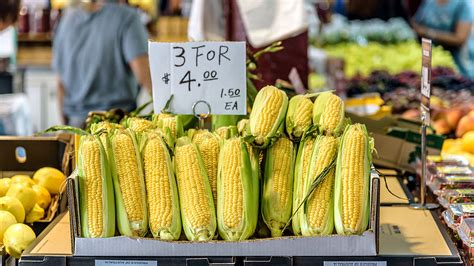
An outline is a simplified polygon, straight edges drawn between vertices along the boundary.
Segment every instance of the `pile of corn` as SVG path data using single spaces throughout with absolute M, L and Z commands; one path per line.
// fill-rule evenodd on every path
M 102 122 L 92 126 L 92 134 L 81 137 L 78 162 L 81 221 L 82 235 L 86 237 L 111 237 L 118 234 L 128 236 L 150 236 L 164 240 L 177 240 L 186 238 L 191 241 L 207 241 L 215 239 L 238 241 L 260 236 L 277 237 L 284 235 L 312 236 L 336 234 L 348 235 L 361 234 L 368 227 L 371 153 L 374 144 L 363 124 L 350 124 L 344 116 L 344 105 L 339 97 L 329 92 L 318 94 L 314 103 L 311 99 L 315 95 L 298 95 L 289 100 L 284 92 L 272 86 L 268 86 L 259 91 L 249 117 L 234 126 L 222 127 L 213 132 L 202 129 L 185 130 L 180 117 L 166 114 L 156 115 L 151 121 L 138 118 L 130 118 L 121 125 Z

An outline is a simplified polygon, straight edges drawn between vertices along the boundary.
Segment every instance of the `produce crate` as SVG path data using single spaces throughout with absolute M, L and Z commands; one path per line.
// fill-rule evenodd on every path
M 62 170 L 67 175 L 71 174 L 72 164 L 72 155 L 74 151 L 73 138 L 69 135 L 64 134 L 54 137 L 22 137 L 0 136 L 0 145 L 1 149 L 0 156 L 0 178 L 10 177 L 17 174 L 26 174 L 32 176 L 37 169 L 48 166 Z M 66 210 L 67 198 L 57 195 L 52 198 L 50 206 L 46 212 L 46 217 L 39 221 L 34 223 L 33 229 L 37 235 L 53 220 L 57 213 Z M 0 248 L 1 265 L 5 265 L 5 260 L 8 257 L 2 245 Z
M 199 257 L 203 258 L 212 257 L 277 257 L 286 256 L 290 257 L 297 256 L 375 256 L 378 252 L 379 200 L 380 179 L 374 169 L 371 173 L 370 214 L 369 229 L 361 235 L 353 236 L 346 236 L 334 235 L 322 237 L 287 237 L 247 240 L 238 242 L 222 241 L 197 242 L 181 241 L 164 241 L 151 238 L 134 238 L 122 236 L 107 238 L 85 238 L 81 236 L 79 205 L 79 195 L 76 171 L 68 179 L 68 194 L 71 223 L 71 243 L 74 256 L 89 257 L 178 257 Z

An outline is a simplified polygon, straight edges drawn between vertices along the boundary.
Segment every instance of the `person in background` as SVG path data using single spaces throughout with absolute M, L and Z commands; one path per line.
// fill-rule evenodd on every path
M 19 10 L 20 0 L 1 0 L 0 3 L 0 32 L 4 30 L 17 21 Z
M 461 74 L 466 77 L 474 79 L 474 36 L 471 32 L 471 28 L 474 20 L 474 2 L 471 0 L 425 0 L 418 10 L 412 22 L 413 28 L 418 35 L 432 40 L 436 44 L 442 45 L 446 49 L 450 51 L 457 66 Z
M 53 70 L 58 74 L 58 102 L 63 123 L 73 126 L 82 127 L 85 119 L 90 111 L 107 110 L 113 108 L 119 108 L 129 111 L 136 109 L 136 99 L 139 92 L 139 84 L 151 93 L 151 79 L 149 71 L 146 30 L 141 22 L 136 10 L 126 6 L 102 1 L 80 0 L 76 5 L 68 9 L 62 19 L 54 36 L 53 45 Z

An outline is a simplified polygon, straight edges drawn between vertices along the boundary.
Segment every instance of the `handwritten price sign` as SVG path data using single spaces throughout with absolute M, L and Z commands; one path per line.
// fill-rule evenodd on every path
M 173 94 L 173 99 L 170 106 L 170 111 L 179 114 L 193 114 L 193 105 L 200 100 L 209 103 L 211 114 L 224 114 L 228 115 L 241 114 L 246 114 L 246 50 L 244 42 L 200 42 L 178 43 L 163 43 L 149 42 L 149 57 L 153 88 L 154 110 L 158 114 L 164 107 L 169 98 Z M 200 105 L 196 107 L 196 112 L 205 114 L 209 112 L 207 105 Z

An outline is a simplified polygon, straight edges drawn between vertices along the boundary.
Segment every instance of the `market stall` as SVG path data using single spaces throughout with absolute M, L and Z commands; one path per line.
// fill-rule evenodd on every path
M 308 54 L 311 73 L 306 79 L 290 59 L 280 71 L 267 71 L 279 67 L 275 62 L 291 55 L 291 41 L 300 44 L 306 37 L 306 21 L 298 21 L 291 35 L 279 30 L 268 33 L 269 27 L 284 28 L 275 23 L 258 34 L 260 25 L 250 8 L 242 9 L 243 1 L 224 1 L 222 10 L 197 0 L 203 15 L 209 10 L 223 17 L 198 17 L 203 30 L 207 20 L 227 20 L 232 38 L 246 41 L 186 41 L 187 18 L 166 15 L 152 20 L 147 55 L 153 100 L 132 110 L 123 108 L 90 111 L 79 127 L 60 125 L 50 127 L 53 120 L 32 118 L 33 123 L 19 120 L 29 118 L 26 101 L 41 102 L 46 98 L 28 94 L 0 97 L 11 101 L 0 106 L 0 131 L 12 135 L 22 130 L 32 137 L 0 136 L 0 265 L 286 265 L 360 266 L 411 265 L 474 265 L 473 237 L 474 219 L 474 80 L 463 77 L 451 52 L 426 37 L 418 42 L 416 33 L 405 19 L 350 21 L 338 15 L 321 25 L 316 31 L 310 27 Z M 17 63 L 20 70 L 35 67 L 49 68 L 54 26 L 66 3 L 52 0 L 47 8 L 23 6 L 20 13 Z M 155 1 L 125 1 L 146 19 L 157 15 Z M 59 116 L 56 106 L 47 108 L 35 106 L 32 117 L 38 116 L 36 109 Z M 212 36 L 220 40 L 222 29 L 213 29 Z M 37 20 L 26 23 L 33 10 Z M 130 63 L 126 68 L 135 74 L 134 64 Z M 269 34 L 271 42 L 262 37 L 263 32 Z M 317 3 L 317 12 L 326 12 Z M 152 35 L 157 26 L 161 35 Z M 240 36 L 239 30 L 250 31 Z

